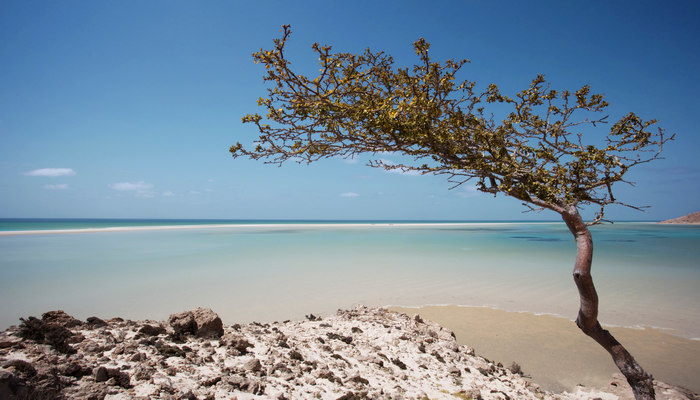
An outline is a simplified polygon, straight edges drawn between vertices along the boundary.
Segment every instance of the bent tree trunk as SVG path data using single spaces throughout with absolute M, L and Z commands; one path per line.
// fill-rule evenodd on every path
M 592 338 L 610 353 L 615 364 L 627 380 L 631 387 L 637 400 L 655 399 L 652 377 L 646 373 L 627 350 L 606 330 L 601 327 L 597 319 L 598 313 L 598 296 L 592 279 L 591 270 L 593 247 L 592 237 L 590 231 L 575 207 L 571 207 L 561 214 L 564 221 L 575 238 L 577 246 L 577 253 L 573 275 L 580 297 L 580 307 L 576 323 L 583 332 Z

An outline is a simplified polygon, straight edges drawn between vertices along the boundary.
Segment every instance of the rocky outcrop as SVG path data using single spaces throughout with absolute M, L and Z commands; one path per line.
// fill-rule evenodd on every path
M 170 315 L 168 322 L 173 329 L 176 336 L 181 337 L 191 334 L 201 338 L 216 338 L 221 337 L 224 333 L 223 325 L 219 316 L 210 309 L 198 308 L 194 310 Z
M 167 324 L 156 321 L 127 321 L 117 318 L 76 324 L 64 315 L 52 314 L 43 319 L 30 318 L 0 334 L 0 398 L 5 399 L 242 399 L 456 399 L 589 399 L 614 400 L 622 397 L 618 394 L 579 388 L 576 393 L 555 394 L 546 392 L 514 371 L 475 355 L 472 349 L 457 343 L 452 333 L 432 322 L 381 309 L 360 307 L 325 318 L 316 317 L 301 321 L 268 324 L 256 323 L 219 328 L 220 320 L 212 310 L 200 309 L 172 315 Z M 33 329 L 46 329 L 65 328 L 69 333 L 64 343 L 68 351 L 59 350 L 39 335 L 31 336 Z M 693 398 L 694 394 L 675 390 L 673 399 Z
M 662 221 L 659 223 L 666 224 L 700 224 L 700 211 L 695 212 L 678 218 Z

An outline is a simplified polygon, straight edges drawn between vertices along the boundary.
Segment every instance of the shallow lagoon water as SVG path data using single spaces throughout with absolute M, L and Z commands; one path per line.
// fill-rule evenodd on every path
M 169 314 L 198 306 L 213 308 L 227 323 L 297 319 L 309 313 L 326 314 L 358 304 L 417 306 L 431 304 L 451 304 L 489 307 L 540 314 L 554 314 L 574 319 L 578 308 L 578 296 L 571 274 L 576 249 L 573 238 L 562 223 L 471 223 L 449 224 L 292 223 L 288 222 L 209 226 L 204 228 L 149 230 L 134 230 L 0 236 L 0 302 L 0 330 L 17 323 L 19 318 L 59 308 L 79 318 L 119 316 L 134 319 L 165 319 Z M 595 251 L 593 272 L 601 303 L 600 322 L 614 325 L 659 327 L 685 337 L 700 338 L 700 227 L 662 225 L 651 223 L 619 223 L 594 228 Z

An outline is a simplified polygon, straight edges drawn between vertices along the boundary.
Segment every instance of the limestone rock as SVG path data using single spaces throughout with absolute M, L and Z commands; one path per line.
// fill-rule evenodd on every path
M 263 398 L 292 400 L 314 398 L 337 399 L 441 399 L 469 398 L 534 400 L 631 399 L 626 392 L 618 394 L 612 390 L 628 388 L 623 381 L 604 389 L 580 389 L 574 393 L 553 394 L 539 389 L 521 376 L 474 354 L 472 349 L 458 344 L 449 332 L 433 322 L 374 308 L 359 307 L 322 318 L 316 317 L 301 321 L 240 324 L 224 327 L 212 310 L 200 309 L 171 315 L 168 321 L 174 335 L 161 335 L 164 323 L 148 321 L 126 321 L 120 318 L 109 319 L 102 327 L 90 323 L 64 328 L 74 322 L 63 313 L 53 312 L 46 316 L 47 321 L 29 318 L 23 332 L 38 339 L 23 338 L 21 326 L 0 333 L 0 343 L 9 343 L 0 347 L 0 399 L 183 399 L 244 399 Z M 54 331 L 59 334 L 68 331 L 83 338 L 72 354 L 58 352 L 43 341 Z M 658 400 L 675 400 L 698 399 L 696 394 L 656 382 Z M 219 340 L 201 340 L 208 335 Z
M 42 320 L 47 323 L 51 323 L 62 326 L 66 328 L 72 328 L 84 324 L 79 320 L 69 315 L 62 310 L 57 310 L 55 311 L 50 311 L 42 314 Z
M 196 308 L 193 312 L 197 327 L 196 336 L 203 337 L 217 338 L 222 336 L 224 332 L 222 321 L 219 316 L 210 309 L 206 308 Z
M 94 327 L 100 327 L 107 326 L 107 323 L 103 320 L 97 317 L 93 316 L 87 318 L 87 324 L 88 324 Z
M 220 340 L 221 344 L 231 349 L 234 355 L 244 355 L 248 353 L 249 348 L 253 347 L 253 345 L 241 335 L 237 334 L 227 334 L 222 336 Z
M 197 309 L 174 314 L 169 317 L 168 323 L 173 329 L 176 336 L 181 336 L 189 334 L 204 338 L 216 338 L 221 337 L 224 333 L 222 321 L 219 316 L 210 309 L 206 308 L 197 308 Z
M 16 376 L 10 372 L 5 370 L 0 370 L 0 398 L 9 400 L 24 399 L 28 398 L 31 391 L 31 388 L 27 386 L 26 382 L 22 379 Z
M 138 331 L 138 333 L 140 333 L 146 336 L 155 336 L 166 333 L 166 331 L 164 327 L 160 325 L 154 325 L 146 324 L 141 327 Z
M 107 369 L 103 366 L 101 366 L 94 369 L 93 374 L 94 378 L 96 382 L 104 382 L 108 380 L 109 378 L 107 371 Z
M 197 330 L 197 325 L 193 313 L 189 311 L 179 313 L 170 315 L 168 322 L 174 331 L 176 336 L 182 336 L 190 334 L 194 334 Z
M 261 362 L 257 358 L 253 358 L 245 363 L 242 367 L 247 371 L 256 372 L 261 370 L 262 366 Z

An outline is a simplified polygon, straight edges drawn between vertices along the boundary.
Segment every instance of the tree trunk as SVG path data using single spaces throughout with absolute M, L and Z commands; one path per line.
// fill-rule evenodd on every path
M 575 238 L 577 246 L 577 253 L 573 275 L 580 297 L 580 307 L 576 323 L 581 330 L 597 342 L 610 353 L 615 364 L 625 377 L 632 388 L 636 399 L 641 400 L 655 399 L 652 377 L 646 373 L 627 350 L 606 330 L 601 327 L 597 319 L 598 313 L 598 296 L 592 278 L 591 269 L 593 250 L 593 245 L 591 233 L 576 208 L 572 206 L 561 214 L 563 219 Z

